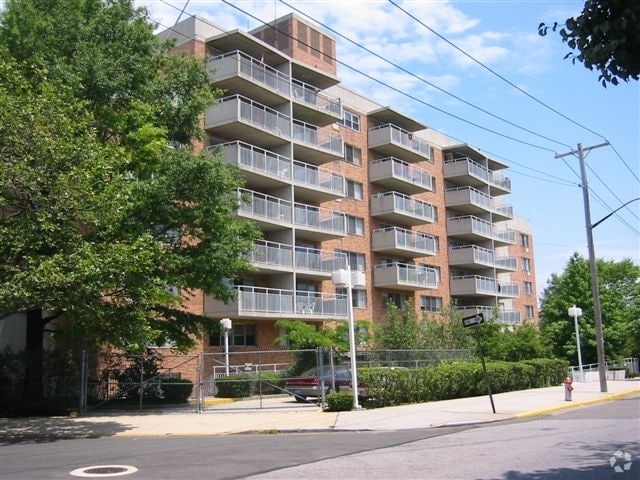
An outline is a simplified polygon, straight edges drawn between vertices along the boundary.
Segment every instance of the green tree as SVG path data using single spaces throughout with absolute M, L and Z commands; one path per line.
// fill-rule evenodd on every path
M 620 0 L 587 0 L 580 15 L 566 19 L 564 26 L 554 23 L 550 28 L 544 23 L 539 24 L 538 31 L 541 36 L 547 35 L 549 28 L 559 33 L 563 42 L 567 44 L 571 50 L 565 57 L 581 63 L 590 70 L 597 69 L 600 73 L 599 79 L 604 87 L 609 83 L 617 86 L 620 80 L 626 81 L 633 79 L 638 80 L 640 73 L 640 27 L 640 3 L 636 1 Z
M 373 324 L 372 338 L 373 346 L 378 349 L 401 350 L 414 350 L 424 348 L 424 325 L 419 322 L 412 303 L 409 299 L 400 309 L 394 302 L 388 302 L 386 306 L 387 312 L 386 322 L 383 324 Z
M 203 135 L 199 127 L 203 112 L 215 99 L 203 61 L 172 53 L 169 45 L 155 38 L 144 10 L 134 8 L 130 0 L 8 0 L 0 18 L 0 105 L 0 289 L 0 319 L 14 312 L 27 312 L 27 349 L 41 350 L 43 330 L 52 321 L 60 318 L 59 333 L 95 345 L 106 343 L 139 352 L 149 343 L 173 340 L 179 348 L 188 349 L 210 322 L 202 316 L 185 312 L 183 302 L 196 288 L 225 301 L 233 296 L 228 283 L 250 268 L 246 255 L 259 233 L 252 224 L 232 218 L 239 200 L 235 192 L 242 182 L 238 172 L 207 151 L 196 154 L 190 145 Z M 168 288 L 177 286 L 182 296 Z
M 574 321 L 568 314 L 568 309 L 574 305 L 581 308 L 583 314 L 579 321 L 582 359 L 585 364 L 597 362 L 592 291 L 591 290 L 589 261 L 575 252 L 568 262 L 563 273 L 559 275 L 553 274 L 544 291 L 541 302 L 540 322 L 543 336 L 551 347 L 555 356 L 569 360 L 572 364 L 577 365 L 577 348 Z M 637 355 L 639 351 L 638 325 L 640 321 L 640 268 L 628 259 L 618 262 L 597 259 L 605 352 L 607 358 L 614 359 Z
M 422 319 L 424 325 L 422 342 L 423 348 L 435 350 L 440 349 L 474 349 L 476 346 L 475 342 L 467 330 L 463 327 L 460 314 L 456 312 L 454 308 L 450 306 L 443 310 L 442 314 L 437 317 L 431 317 L 425 312 Z

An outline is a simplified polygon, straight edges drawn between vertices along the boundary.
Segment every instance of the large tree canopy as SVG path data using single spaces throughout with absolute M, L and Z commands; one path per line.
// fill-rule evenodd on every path
M 553 274 L 542 296 L 540 318 L 543 334 L 551 345 L 557 357 L 566 359 L 577 365 L 577 347 L 573 317 L 568 316 L 568 309 L 574 305 L 582 309 L 583 315 L 579 319 L 582 358 L 585 364 L 597 362 L 593 304 L 588 260 L 575 252 L 567 264 L 563 273 L 559 275 Z M 635 265 L 631 260 L 624 260 L 620 262 L 597 260 L 605 351 L 607 358 L 615 359 L 640 355 L 640 266 Z
M 562 39 L 572 50 L 564 58 L 571 58 L 573 62 L 578 61 L 590 70 L 597 69 L 600 73 L 599 79 L 605 87 L 610 83 L 617 86 L 619 80 L 628 81 L 632 79 L 638 80 L 640 75 L 640 2 L 633 0 L 586 0 L 581 15 L 567 19 L 563 26 L 556 23 L 551 26 L 553 31 L 558 31 Z M 543 36 L 547 34 L 549 27 L 542 22 L 538 28 L 539 34 Z
M 239 201 L 235 192 L 242 182 L 238 172 L 207 151 L 196 153 L 190 145 L 201 136 L 200 125 L 203 112 L 214 100 L 203 61 L 175 54 L 154 36 L 144 10 L 134 9 L 130 0 L 8 0 L 0 18 L 0 217 L 0 319 L 14 312 L 26 312 L 30 326 L 42 330 L 51 319 L 63 318 L 63 333 L 93 344 L 107 343 L 126 348 L 140 348 L 151 342 L 175 341 L 179 347 L 189 347 L 207 319 L 184 312 L 182 298 L 197 288 L 224 300 L 230 298 L 229 282 L 250 268 L 246 255 L 258 233 L 253 225 L 232 217 Z M 182 295 L 167 287 L 178 287 Z

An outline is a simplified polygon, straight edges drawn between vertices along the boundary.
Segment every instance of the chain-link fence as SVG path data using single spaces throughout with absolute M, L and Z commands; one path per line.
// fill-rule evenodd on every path
M 0 416 L 13 416 L 29 414 L 61 414 L 94 412 L 103 409 L 141 409 L 157 407 L 185 408 L 196 413 L 220 408 L 220 399 L 235 401 L 225 403 L 227 409 L 244 408 L 238 400 L 259 399 L 258 408 L 266 408 L 263 399 L 283 398 L 280 407 L 306 401 L 323 404 L 327 393 L 350 385 L 350 359 L 345 352 L 319 348 L 306 350 L 275 350 L 181 355 L 161 350 L 150 350 L 144 355 L 135 355 L 119 352 L 105 352 L 90 355 L 83 351 L 63 351 L 47 352 L 40 355 L 0 354 Z M 358 350 L 356 362 L 358 368 L 377 367 L 417 368 L 449 361 L 472 359 L 470 350 Z

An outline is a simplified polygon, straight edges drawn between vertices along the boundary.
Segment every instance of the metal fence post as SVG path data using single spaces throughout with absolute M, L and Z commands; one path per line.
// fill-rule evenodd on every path
M 80 354 L 80 396 L 79 415 L 85 414 L 87 406 L 88 384 L 88 376 L 87 355 L 86 351 L 82 350 Z

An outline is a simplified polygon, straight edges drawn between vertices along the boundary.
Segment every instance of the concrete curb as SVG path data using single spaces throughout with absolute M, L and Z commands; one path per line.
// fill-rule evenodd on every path
M 564 404 L 537 410 L 534 410 L 514 415 L 513 418 L 523 418 L 546 415 L 554 412 L 596 404 L 614 400 L 616 399 L 635 394 L 640 394 L 640 389 L 628 390 L 630 391 L 621 392 L 593 399 L 575 402 L 568 402 Z

